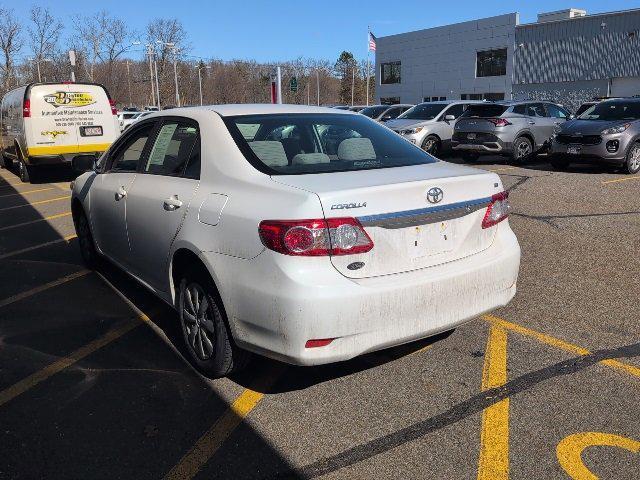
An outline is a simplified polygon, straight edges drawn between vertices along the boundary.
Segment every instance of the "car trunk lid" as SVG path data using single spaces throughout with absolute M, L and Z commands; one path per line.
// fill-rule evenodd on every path
M 492 195 L 503 190 L 497 174 L 439 161 L 433 164 L 386 169 L 325 174 L 272 177 L 274 181 L 310 191 L 318 195 L 326 218 L 357 217 L 375 245 L 368 253 L 331 257 L 331 262 L 340 273 L 351 278 L 364 278 L 404 272 L 438 265 L 478 253 L 491 245 L 496 229 L 481 229 L 481 223 Z

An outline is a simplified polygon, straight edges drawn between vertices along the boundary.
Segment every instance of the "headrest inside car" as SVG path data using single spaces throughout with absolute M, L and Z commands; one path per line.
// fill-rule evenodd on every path
M 277 141 L 254 141 L 248 143 L 252 150 L 261 161 L 267 165 L 276 167 L 288 165 L 288 160 L 283 145 Z
M 370 139 L 362 137 L 364 138 L 349 138 L 344 140 L 339 144 L 337 153 L 339 160 L 346 161 L 375 160 L 376 158 L 376 154 Z
M 304 165 L 326 163 L 330 163 L 330 159 L 329 156 L 323 153 L 310 153 L 308 154 L 298 154 L 293 157 L 292 162 L 293 165 Z

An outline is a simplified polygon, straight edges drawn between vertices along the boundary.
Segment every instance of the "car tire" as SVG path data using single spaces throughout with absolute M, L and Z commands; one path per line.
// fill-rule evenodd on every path
M 19 155 L 18 164 L 18 173 L 20 180 L 24 183 L 32 183 L 34 180 L 34 172 L 33 167 L 27 165 L 21 155 Z
M 212 378 L 217 378 L 226 376 L 245 367 L 252 354 L 237 347 L 233 341 L 226 320 L 226 315 L 220 298 L 211 280 L 201 273 L 197 272 L 191 272 L 182 276 L 180 280 L 177 307 L 185 343 L 193 364 L 205 375 Z
M 471 161 L 469 162 L 477 161 L 480 155 L 478 153 L 470 152 L 463 152 L 462 155 L 462 159 L 466 161 Z
M 90 225 L 87 217 L 83 211 L 81 211 L 75 220 L 75 227 L 82 259 L 87 268 L 92 269 L 96 269 L 99 262 L 99 254 L 95 246 L 95 244 L 90 227 Z
M 628 150 L 625 161 L 622 168 L 623 172 L 629 174 L 637 174 L 640 170 L 640 142 L 636 141 L 631 146 Z
M 423 150 L 431 155 L 435 156 L 439 154 L 441 145 L 440 139 L 434 135 L 428 135 L 423 141 L 421 147 Z
M 525 162 L 530 159 L 533 155 L 533 145 L 531 141 L 528 137 L 521 136 L 516 139 L 513 144 L 513 148 L 512 152 L 510 156 L 510 160 L 515 164 L 521 164 Z
M 551 165 L 555 170 L 562 171 L 566 170 L 569 167 L 570 163 L 567 159 L 561 157 L 555 156 L 556 157 L 552 157 L 550 161 Z

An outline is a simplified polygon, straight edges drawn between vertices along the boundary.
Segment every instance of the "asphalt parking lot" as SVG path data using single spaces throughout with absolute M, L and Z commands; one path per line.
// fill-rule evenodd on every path
M 70 213 L 68 173 L 51 171 L 37 184 L 21 184 L 14 171 L 0 171 L 0 479 L 234 478 L 519 479 L 636 479 L 640 477 L 640 358 L 639 297 L 640 176 L 628 176 L 594 166 L 577 166 L 566 172 L 554 172 L 543 157 L 524 167 L 507 166 L 499 157 L 485 157 L 477 165 L 499 173 L 510 194 L 513 210 L 510 221 L 521 243 L 523 256 L 517 296 L 508 307 L 477 319 L 446 335 L 328 366 L 308 368 L 294 367 L 257 357 L 244 372 L 229 379 L 210 380 L 200 376 L 185 362 L 180 329 L 171 310 L 111 266 L 92 273 L 82 267 Z

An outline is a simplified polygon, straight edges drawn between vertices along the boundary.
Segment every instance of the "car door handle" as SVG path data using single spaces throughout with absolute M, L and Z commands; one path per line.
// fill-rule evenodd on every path
M 119 201 L 125 197 L 126 197 L 127 193 L 123 186 L 122 186 L 120 187 L 119 187 L 114 196 L 116 201 Z
M 534 121 L 528 121 L 528 124 L 533 125 L 535 125 L 536 122 Z
M 179 200 L 177 195 L 173 195 L 165 200 L 163 204 L 164 205 L 164 209 L 168 211 L 173 211 L 179 208 L 183 205 L 183 202 Z

